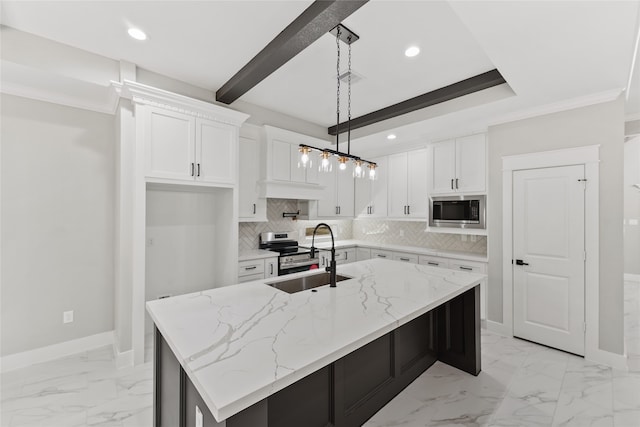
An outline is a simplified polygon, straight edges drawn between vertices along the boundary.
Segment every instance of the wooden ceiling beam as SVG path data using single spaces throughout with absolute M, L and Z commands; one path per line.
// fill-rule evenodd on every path
M 216 92 L 216 100 L 226 104 L 232 103 L 322 36 L 328 32 L 369 1 L 367 0 L 316 0 L 290 24 Z
M 452 84 L 398 103 L 364 115 L 356 118 L 351 118 L 351 131 L 356 129 L 405 114 L 440 103 L 444 102 L 505 83 L 506 81 L 496 68 L 489 71 Z M 348 129 L 347 122 L 341 122 L 339 126 L 341 134 L 347 132 Z M 328 127 L 328 133 L 335 136 L 337 132 L 337 126 Z

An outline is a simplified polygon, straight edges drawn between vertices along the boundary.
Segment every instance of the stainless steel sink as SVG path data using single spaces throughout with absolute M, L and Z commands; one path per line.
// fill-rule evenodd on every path
M 282 280 L 275 282 L 269 283 L 267 284 L 275 288 L 291 294 L 329 284 L 329 272 L 323 272 L 317 274 L 290 279 Z M 351 279 L 350 277 L 337 274 L 336 277 L 336 283 L 344 280 Z

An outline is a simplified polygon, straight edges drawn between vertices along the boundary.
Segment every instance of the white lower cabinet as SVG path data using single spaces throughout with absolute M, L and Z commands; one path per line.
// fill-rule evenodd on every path
M 484 274 L 486 273 L 486 264 L 478 262 L 471 261 L 455 260 L 451 260 L 449 264 L 449 269 L 459 270 L 469 272 Z
M 449 268 L 449 260 L 448 260 L 444 258 L 432 256 L 426 256 L 420 255 L 419 258 L 419 264 L 423 265 L 427 265 L 435 267 L 444 268 Z
M 390 251 L 379 249 L 371 249 L 371 258 L 380 258 L 392 260 L 394 255 L 392 251 Z
M 277 276 L 277 257 L 274 258 L 247 260 L 239 262 L 238 273 L 238 283 L 242 283 L 257 280 L 273 277 Z
M 371 250 L 372 249 L 368 248 L 357 247 L 356 250 L 356 257 L 357 261 L 367 260 L 372 258 Z
M 418 260 L 419 256 L 416 254 L 409 253 L 395 252 L 393 255 L 393 260 L 404 262 L 412 263 L 414 264 L 418 264 Z
M 355 246 L 350 248 L 343 248 L 335 250 L 335 257 L 337 265 L 345 264 L 357 261 L 356 252 Z M 322 251 L 320 255 L 320 267 L 323 268 L 329 266 L 331 255 L 330 251 Z

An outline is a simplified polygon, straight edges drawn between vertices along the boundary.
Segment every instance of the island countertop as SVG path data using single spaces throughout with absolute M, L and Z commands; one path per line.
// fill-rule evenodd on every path
M 339 282 L 336 288 L 325 286 L 292 294 L 286 293 L 264 284 L 284 279 L 274 278 L 147 302 L 147 310 L 169 346 L 217 421 L 222 421 L 276 392 L 470 289 L 487 277 L 483 275 L 379 259 L 374 259 L 338 266 L 338 273 L 354 278 Z M 314 273 L 304 272 L 287 278 Z

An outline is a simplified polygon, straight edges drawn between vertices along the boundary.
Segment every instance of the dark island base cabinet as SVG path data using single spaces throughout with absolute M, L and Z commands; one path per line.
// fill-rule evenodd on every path
M 217 423 L 159 332 L 156 331 L 155 360 L 154 426 L 159 427 L 196 427 L 196 406 L 202 414 L 202 427 L 343 427 L 360 426 L 434 363 L 438 360 L 474 375 L 480 373 L 480 306 L 479 285 L 410 322 L 360 348 L 222 422 Z

